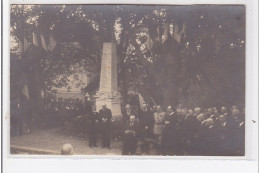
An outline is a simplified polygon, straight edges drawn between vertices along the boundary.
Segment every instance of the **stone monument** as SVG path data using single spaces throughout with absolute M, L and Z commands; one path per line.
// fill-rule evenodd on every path
M 102 107 L 102 105 L 106 104 L 107 108 L 111 109 L 113 118 L 114 117 L 121 118 L 122 114 L 121 113 L 121 96 L 118 90 L 117 68 L 117 55 L 116 44 L 111 42 L 108 42 L 103 44 L 103 48 L 101 65 L 100 82 L 99 90 L 97 92 L 95 96 L 96 97 L 96 101 L 97 111 L 99 111 Z

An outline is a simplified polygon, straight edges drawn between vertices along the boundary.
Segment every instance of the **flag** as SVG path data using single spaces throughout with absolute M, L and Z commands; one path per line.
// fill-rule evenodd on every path
M 56 45 L 56 41 L 52 35 L 50 35 L 49 38 L 49 42 L 48 49 L 49 51 L 53 51 Z
M 169 23 L 166 23 L 164 27 L 164 33 L 162 37 L 162 43 L 163 43 L 168 39 L 169 27 Z
M 38 46 L 38 41 L 36 33 L 33 33 L 33 44 L 36 46 Z
M 27 83 L 26 85 L 25 83 L 22 89 L 22 93 L 29 101 L 30 96 L 29 98 L 29 92 Z
M 156 41 L 160 42 L 160 32 L 159 25 L 156 30 L 157 34 L 155 38 L 155 42 Z
M 174 37 L 177 42 L 180 43 L 182 36 L 186 31 L 186 23 L 184 23 L 181 31 L 179 33 L 179 25 L 176 23 L 175 22 L 174 29 Z
M 46 51 L 48 51 L 48 48 L 47 48 L 45 40 L 42 34 L 40 35 L 42 48 Z
M 28 42 L 26 38 L 24 38 L 24 40 L 23 51 L 26 51 L 27 50 L 29 46 Z
M 147 37 L 147 39 L 146 46 L 149 51 L 152 49 L 154 43 L 153 42 L 153 41 L 150 36 L 148 32 Z
M 21 42 L 21 41 L 18 40 L 18 51 L 20 55 L 23 51 L 23 46 Z
M 141 109 L 143 107 L 141 106 L 145 103 L 144 99 L 140 93 L 138 93 L 139 101 Z
M 23 47 L 22 43 L 18 40 L 18 59 L 21 60 L 22 58 Z

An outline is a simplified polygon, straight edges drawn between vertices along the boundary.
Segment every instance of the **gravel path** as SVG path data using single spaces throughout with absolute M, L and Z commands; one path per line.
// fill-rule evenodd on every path
M 58 133 L 58 129 L 50 129 L 46 130 L 43 130 L 20 136 L 11 137 L 11 145 L 14 145 L 22 147 L 28 147 L 47 150 L 52 150 L 58 152 L 60 152 L 60 150 L 63 144 L 68 143 L 72 145 L 74 150 L 74 154 L 79 155 L 121 155 L 121 149 L 122 145 L 121 142 L 113 141 L 111 143 L 111 148 L 110 150 L 103 148 L 100 147 L 101 146 L 101 142 L 102 141 L 98 140 L 98 147 L 92 148 L 88 147 L 88 140 L 86 139 L 81 139 L 77 137 L 72 136 L 68 136 Z

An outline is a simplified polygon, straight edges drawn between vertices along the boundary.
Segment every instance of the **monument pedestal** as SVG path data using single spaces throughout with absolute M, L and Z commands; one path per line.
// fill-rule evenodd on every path
M 112 115 L 113 117 L 117 117 L 120 118 L 122 116 L 121 111 L 121 98 L 120 93 L 111 93 L 99 91 L 96 94 L 96 104 L 97 110 L 98 110 L 102 109 L 102 105 L 106 104 L 107 108 L 111 109 Z
M 101 65 L 100 84 L 99 89 L 95 95 L 96 99 L 96 104 L 98 112 L 102 107 L 102 105 L 106 104 L 107 108 L 111 109 L 112 115 L 115 118 L 120 118 L 122 117 L 121 110 L 121 96 L 119 92 L 118 93 L 117 64 L 116 44 L 114 43 L 109 42 L 103 44 L 102 60 Z

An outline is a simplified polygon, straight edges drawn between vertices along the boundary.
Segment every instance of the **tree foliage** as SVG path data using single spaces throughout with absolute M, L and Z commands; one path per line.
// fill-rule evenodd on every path
M 117 42 L 118 68 L 120 89 L 126 104 L 127 94 L 131 91 L 138 92 L 145 96 L 146 101 L 165 105 L 182 103 L 190 106 L 203 105 L 240 104 L 244 105 L 245 85 L 245 12 L 244 6 L 154 6 L 132 5 L 11 5 L 11 36 L 16 44 L 11 47 L 11 52 L 18 54 L 19 47 L 16 43 L 23 42 L 25 37 L 30 43 L 30 48 L 22 54 L 24 58 L 19 59 L 15 56 L 11 57 L 11 86 L 16 86 L 17 82 L 23 83 L 25 78 L 39 88 L 38 92 L 42 90 L 49 90 L 54 86 L 67 86 L 69 76 L 79 69 L 97 74 L 96 78 L 90 85 L 86 87 L 85 91 L 95 91 L 98 86 L 103 42 Z M 53 52 L 46 52 L 41 48 L 33 46 L 32 39 L 32 32 L 46 36 L 53 35 L 58 44 Z M 148 47 L 149 36 L 152 41 L 152 48 Z

